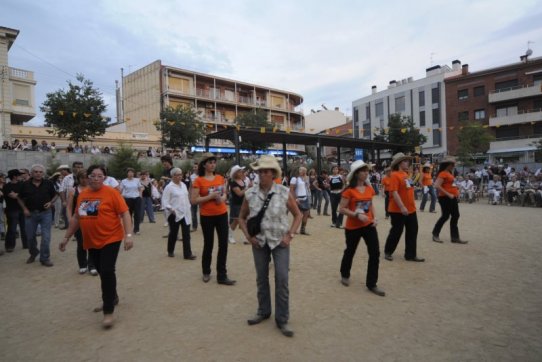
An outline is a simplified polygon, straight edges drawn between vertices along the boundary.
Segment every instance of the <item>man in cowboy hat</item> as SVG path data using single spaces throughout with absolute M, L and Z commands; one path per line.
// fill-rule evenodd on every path
M 394 260 L 392 255 L 395 250 L 402 235 L 403 229 L 405 229 L 405 252 L 404 256 L 407 261 L 422 262 L 426 260 L 417 256 L 417 243 L 418 223 L 414 198 L 414 187 L 408 173 L 411 157 L 402 153 L 398 153 L 393 156 L 392 161 L 390 166 L 392 170 L 390 177 L 390 187 L 389 185 L 390 198 L 388 210 L 391 217 L 391 228 L 385 244 L 385 259 L 390 261 Z

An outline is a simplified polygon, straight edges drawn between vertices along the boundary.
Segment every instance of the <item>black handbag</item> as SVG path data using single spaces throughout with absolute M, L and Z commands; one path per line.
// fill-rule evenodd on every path
M 252 217 L 247 220 L 247 230 L 250 236 L 253 237 L 257 235 L 261 232 L 261 223 L 266 210 L 269 204 L 270 200 L 274 193 L 270 193 L 267 197 L 260 211 L 256 215 Z

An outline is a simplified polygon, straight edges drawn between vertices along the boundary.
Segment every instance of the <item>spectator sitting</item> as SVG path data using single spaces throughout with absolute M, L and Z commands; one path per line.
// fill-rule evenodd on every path
M 506 190 L 508 205 L 509 207 L 513 202 L 514 198 L 516 198 L 519 196 L 520 186 L 521 188 L 520 181 L 517 180 L 517 176 L 513 175 L 510 180 L 507 184 L 506 186 Z
M 90 153 L 94 155 L 99 154 L 101 153 L 100 149 L 95 145 L 93 145 L 90 151 Z M 86 145 L 85 147 L 87 147 Z
M 25 150 L 35 151 L 38 151 L 39 148 L 38 143 L 34 138 L 33 140 L 32 138 L 30 147 Z
M 45 140 L 44 139 L 41 143 L 41 146 L 39 146 L 38 150 L 42 152 L 46 152 L 50 151 L 50 147 L 49 146 Z
M 110 148 L 107 146 L 105 146 L 103 150 L 103 153 L 106 154 L 110 154 Z
M 7 150 L 11 150 L 12 148 L 7 140 L 3 142 L 2 149 Z
M 66 152 L 71 153 L 75 152 L 74 151 L 74 149 L 71 142 L 66 149 Z
M 73 152 L 76 153 L 83 153 L 83 152 L 82 148 L 78 145 L 77 144 L 74 148 Z
M 527 178 L 524 186 L 523 187 L 523 191 L 521 195 L 520 194 L 521 201 L 521 205 L 524 206 L 527 201 L 528 200 L 532 205 L 536 205 L 536 187 L 535 189 L 536 182 L 531 183 L 531 179 Z M 534 177 L 533 180 L 534 182 Z
M 472 180 L 472 175 L 467 175 L 466 179 L 460 182 L 459 187 L 460 185 L 460 191 L 461 199 L 462 199 L 466 198 L 470 204 L 471 203 L 472 203 L 474 199 L 474 183 Z
M 494 206 L 495 205 L 500 201 L 501 194 L 503 189 L 502 181 L 501 183 L 501 177 L 497 175 L 494 175 L 492 180 L 489 181 L 488 186 L 488 197 Z

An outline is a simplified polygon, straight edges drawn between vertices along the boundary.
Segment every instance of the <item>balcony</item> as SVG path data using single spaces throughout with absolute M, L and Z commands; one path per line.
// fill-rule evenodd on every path
M 22 81 L 35 85 L 36 81 L 34 79 L 34 73 L 31 71 L 29 71 L 21 69 L 9 67 L 9 74 L 10 80 L 15 81 Z
M 499 126 L 519 124 L 533 122 L 542 121 L 542 109 L 537 109 L 533 110 L 521 111 L 517 114 L 498 117 L 496 116 L 490 117 L 489 122 L 489 127 L 495 127 Z
M 515 152 L 534 151 L 537 147 L 532 145 L 536 140 L 542 139 L 542 135 L 528 135 L 530 136 L 525 136 L 503 139 L 498 139 L 494 141 L 490 142 L 490 148 L 487 153 L 492 154 L 506 153 Z
M 538 84 L 516 86 L 514 87 L 491 91 L 488 98 L 489 103 L 494 103 L 512 100 L 531 97 L 538 96 L 542 95 L 542 83 L 536 83 Z

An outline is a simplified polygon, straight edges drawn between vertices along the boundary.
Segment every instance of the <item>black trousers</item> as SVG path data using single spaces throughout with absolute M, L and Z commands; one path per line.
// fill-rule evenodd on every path
M 176 243 L 179 231 L 179 226 L 181 229 L 183 242 L 183 255 L 185 259 L 192 256 L 191 246 L 190 231 L 190 226 L 186 224 L 185 218 L 184 218 L 177 222 L 175 222 L 175 215 L 171 214 L 168 218 L 169 229 L 167 251 L 169 253 L 174 253 Z
M 75 232 L 74 236 L 76 237 L 77 243 L 77 257 L 79 268 L 87 268 L 87 266 L 89 270 L 95 268 L 92 260 L 89 256 L 89 255 L 88 251 L 83 248 L 83 240 L 82 233 L 80 229 L 79 229 Z
M 441 217 L 437 221 L 433 229 L 432 234 L 436 236 L 439 236 L 442 228 L 448 219 L 451 217 L 450 222 L 450 229 L 451 239 L 455 240 L 459 239 L 458 221 L 460 216 L 457 198 L 450 199 L 449 197 L 438 197 L 438 201 L 441 207 L 442 213 Z
M 218 251 L 216 268 L 217 270 L 217 280 L 223 280 L 227 278 L 227 271 L 226 267 L 228 247 L 228 213 L 223 213 L 225 214 L 214 216 L 200 216 L 200 222 L 203 234 L 204 242 L 202 257 L 202 270 L 203 274 L 210 274 L 211 272 L 212 253 L 214 245 L 214 232 L 216 231 L 218 238 Z
M 389 201 L 390 196 L 389 191 L 384 191 L 385 197 L 385 216 L 388 217 L 390 215 L 388 211 Z
M 126 203 L 129 209 L 130 216 L 132 220 L 133 224 L 133 229 L 134 233 L 140 232 L 139 231 L 139 227 L 141 219 L 141 199 L 142 198 L 139 197 L 135 198 L 125 198 Z
M 378 279 L 379 261 L 379 256 L 380 256 L 378 235 L 375 227 L 370 225 L 359 229 L 349 230 L 345 230 L 346 246 L 341 263 L 340 273 L 343 278 L 349 278 L 353 260 L 357 248 L 361 238 L 363 237 L 366 245 L 369 256 L 367 268 L 366 283 L 367 288 L 371 289 L 376 287 Z
M 115 271 L 116 263 L 121 243 L 121 240 L 107 245 L 100 249 L 89 249 L 89 254 L 100 276 L 102 293 L 103 309 L 103 314 L 113 314 L 115 306 L 114 302 L 117 297 L 116 283 L 117 284 Z
M 391 228 L 385 244 L 385 254 L 392 255 L 396 249 L 403 232 L 403 228 L 405 231 L 405 253 L 404 255 L 405 259 L 414 259 L 417 255 L 417 243 L 418 223 L 416 211 L 406 216 L 401 213 L 390 212 L 390 214 L 392 227 Z
M 332 223 L 336 226 L 342 226 L 343 222 L 343 214 L 338 213 L 337 211 L 341 198 L 341 194 L 339 193 L 330 193 L 331 210 L 332 214 Z
M 19 225 L 20 234 L 22 243 L 22 247 L 25 249 L 28 248 L 25 223 L 25 217 L 23 211 L 15 210 L 17 211 L 13 211 L 5 211 L 7 224 L 7 230 L 5 240 L 5 249 L 14 249 L 16 244 L 16 237 L 17 225 Z

